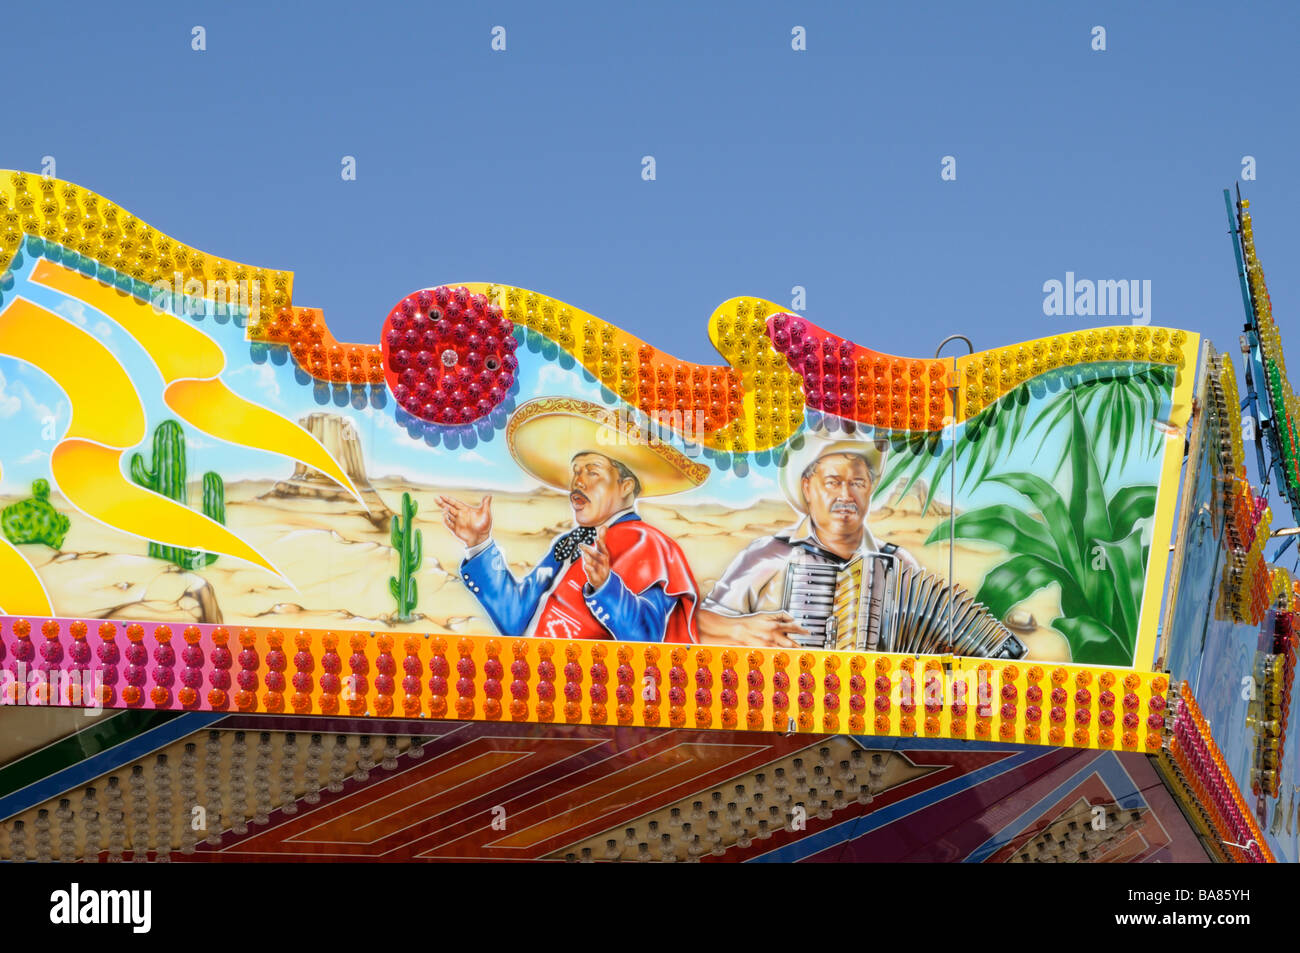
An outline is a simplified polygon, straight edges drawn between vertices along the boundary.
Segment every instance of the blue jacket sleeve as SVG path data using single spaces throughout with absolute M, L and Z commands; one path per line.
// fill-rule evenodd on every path
M 605 583 L 600 589 L 593 592 L 589 585 L 584 586 L 583 593 L 586 604 L 594 617 L 617 639 L 627 641 L 655 642 L 664 640 L 668 616 L 676 604 L 676 599 L 667 595 L 660 584 L 652 586 L 639 595 L 631 593 L 619 575 L 611 571 Z
M 549 552 L 535 568 L 522 580 L 517 580 L 509 570 L 502 552 L 493 541 L 486 549 L 463 561 L 460 567 L 462 581 L 480 603 L 502 635 L 508 637 L 517 637 L 523 635 L 535 615 L 537 608 L 561 567 Z

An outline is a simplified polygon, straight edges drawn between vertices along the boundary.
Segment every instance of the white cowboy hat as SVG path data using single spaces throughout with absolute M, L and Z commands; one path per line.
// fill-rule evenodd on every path
M 887 441 L 838 434 L 834 437 L 821 433 L 807 433 L 802 447 L 789 450 L 781 466 L 779 480 L 783 493 L 794 509 L 801 513 L 807 513 L 807 506 L 802 487 L 802 478 L 805 470 L 825 456 L 839 454 L 853 454 L 863 458 L 868 468 L 873 485 L 878 481 L 887 445 Z

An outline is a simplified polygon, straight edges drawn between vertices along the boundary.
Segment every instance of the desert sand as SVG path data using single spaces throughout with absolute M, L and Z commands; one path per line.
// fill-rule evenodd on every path
M 50 501 L 73 521 L 61 553 L 39 544 L 19 547 L 41 576 L 60 617 L 213 622 L 236 625 L 377 630 L 455 635 L 491 633 L 491 624 L 456 574 L 463 547 L 442 525 L 436 498 L 442 492 L 476 503 L 481 494 L 470 488 L 412 486 L 400 480 L 378 478 L 370 483 L 388 508 L 400 513 L 402 491 L 410 491 L 418 504 L 417 525 L 423 532 L 424 562 L 417 576 L 419 600 L 412 621 L 396 622 L 387 580 L 398 568 L 388 535 L 353 501 L 275 495 L 275 480 L 233 482 L 226 486 L 227 525 L 278 565 L 289 581 L 224 556 L 197 573 L 146 556 L 146 544 L 75 513 L 54 493 Z M 767 501 L 745 510 L 670 500 L 641 502 L 640 515 L 676 539 L 688 556 L 702 592 L 707 593 L 737 553 L 756 538 L 792 524 L 796 515 L 784 501 Z M 555 534 L 573 525 L 566 496 L 540 489 L 532 494 L 493 493 L 494 536 L 517 575 L 526 572 L 544 553 Z M 947 516 L 933 506 L 923 515 L 917 488 L 906 499 L 895 499 L 872 514 L 871 525 L 878 538 L 907 548 L 930 570 L 947 574 L 948 544 L 920 545 Z M 1024 622 L 1030 614 L 1037 624 L 1017 627 L 1035 659 L 1069 660 L 1065 639 L 1041 624 L 1059 614 L 1059 593 L 1054 585 L 1022 603 L 1017 616 Z M 958 579 L 969 587 L 1007 555 L 998 547 L 957 543 Z M 0 497 L 0 507 L 14 501 Z

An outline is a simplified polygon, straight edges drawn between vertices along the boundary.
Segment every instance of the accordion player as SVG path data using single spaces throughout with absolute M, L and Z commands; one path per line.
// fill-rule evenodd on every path
M 841 566 L 796 558 L 786 569 L 782 606 L 809 635 L 794 638 L 802 647 L 854 651 L 875 651 L 914 654 L 947 654 L 1012 659 L 1025 657 L 1027 646 L 963 589 L 949 585 L 945 578 L 897 558 L 893 546 L 886 546 L 878 553 L 861 553 Z

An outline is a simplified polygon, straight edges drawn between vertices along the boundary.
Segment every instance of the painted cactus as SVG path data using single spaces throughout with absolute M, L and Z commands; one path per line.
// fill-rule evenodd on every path
M 416 606 L 418 597 L 415 575 L 422 565 L 422 531 L 414 528 L 414 519 L 418 506 L 408 493 L 404 491 L 402 499 L 402 516 L 393 516 L 390 535 L 393 548 L 397 551 L 399 559 L 399 576 L 389 578 L 390 591 L 398 605 L 397 620 L 409 621 Z
M 181 426 L 175 420 L 166 420 L 154 430 L 152 445 L 152 465 L 147 468 L 141 455 L 137 453 L 132 455 L 130 466 L 131 478 L 140 485 L 184 505 L 188 505 L 188 495 L 185 438 Z
M 219 474 L 209 471 L 204 474 L 203 481 L 203 513 L 211 519 L 225 525 L 225 511 L 224 482 Z M 218 554 L 206 553 L 204 557 L 204 565 L 210 565 L 216 561 Z
M 151 464 L 146 467 L 143 457 L 138 453 L 132 455 L 130 466 L 131 477 L 137 484 L 188 507 L 187 462 L 185 436 L 180 424 L 173 420 L 166 420 L 156 428 L 153 435 Z M 193 569 L 215 562 L 216 555 L 150 541 L 148 548 L 148 556 L 169 561 L 184 568 Z M 209 472 L 203 477 L 203 513 L 223 525 L 225 518 L 224 485 L 219 475 Z
M 68 517 L 56 511 L 49 501 L 50 486 L 46 479 L 36 479 L 32 485 L 32 498 L 15 503 L 5 508 L 0 516 L 0 526 L 6 538 L 15 545 L 34 543 L 41 543 L 59 551 L 71 524 Z

